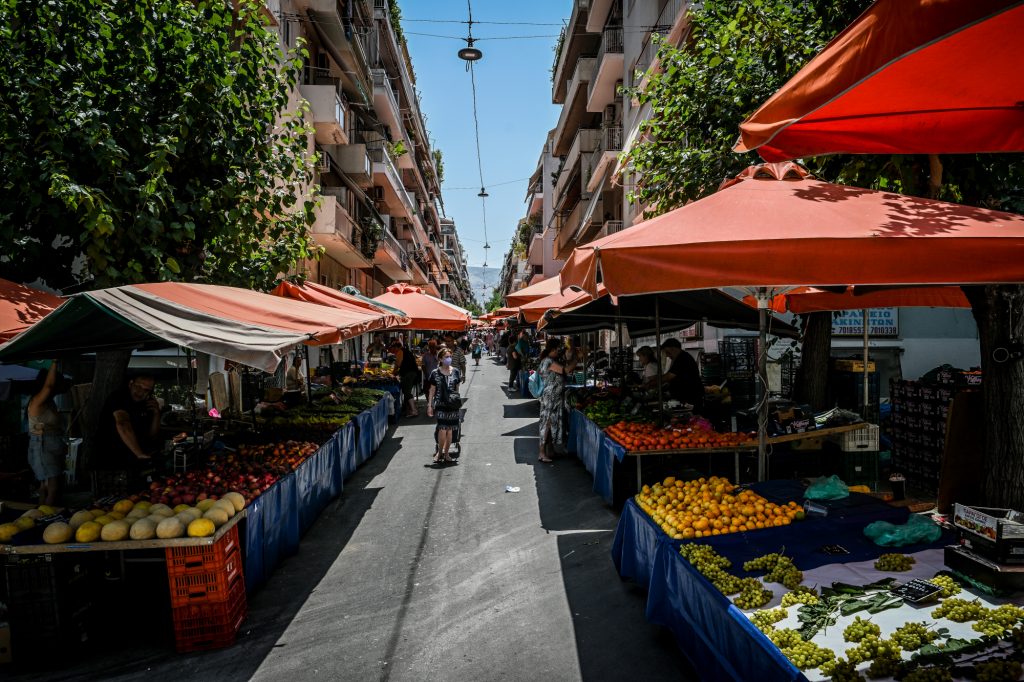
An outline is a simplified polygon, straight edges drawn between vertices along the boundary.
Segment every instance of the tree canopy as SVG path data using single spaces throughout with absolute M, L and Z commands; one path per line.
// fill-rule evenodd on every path
M 150 0 L 51 0 L 47 2 L 0 0 L 0 211 L 0 268 L 7 277 L 24 281 L 42 277 L 50 286 L 94 288 L 136 282 L 172 279 L 215 282 L 264 289 L 296 263 L 317 253 L 308 236 L 316 200 L 308 193 L 312 162 L 307 157 L 308 125 L 291 100 L 302 66 L 302 49 L 282 54 L 278 35 L 266 25 L 261 2 Z

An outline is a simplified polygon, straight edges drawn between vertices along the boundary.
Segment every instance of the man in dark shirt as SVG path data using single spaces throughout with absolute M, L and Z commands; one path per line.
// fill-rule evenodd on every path
M 120 469 L 140 469 L 151 457 L 150 453 L 156 448 L 160 422 L 159 404 L 152 395 L 156 380 L 151 376 L 141 375 L 130 380 L 125 388 L 114 391 L 106 400 L 101 417 L 101 426 L 98 434 L 100 447 L 96 450 L 101 468 Z
M 667 373 L 663 375 L 663 381 L 667 383 L 669 394 L 672 399 L 692 405 L 694 413 L 702 413 L 704 398 L 704 387 L 697 364 L 691 355 L 683 350 L 678 339 L 670 338 L 664 341 L 661 346 L 662 354 L 670 359 L 671 363 Z

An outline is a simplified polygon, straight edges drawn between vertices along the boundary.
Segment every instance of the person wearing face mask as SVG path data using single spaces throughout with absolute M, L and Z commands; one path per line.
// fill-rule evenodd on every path
M 435 433 L 437 446 L 433 459 L 435 464 L 455 462 L 449 454 L 455 432 L 459 429 L 461 413 L 461 399 L 458 393 L 458 388 L 462 379 L 460 371 L 453 365 L 452 350 L 443 346 L 438 352 L 438 367 L 432 372 L 428 380 L 427 417 L 436 417 Z

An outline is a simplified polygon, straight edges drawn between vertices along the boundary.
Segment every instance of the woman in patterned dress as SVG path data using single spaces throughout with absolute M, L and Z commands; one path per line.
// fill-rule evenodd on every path
M 434 464 L 455 462 L 449 455 L 454 430 L 458 428 L 461 414 L 459 402 L 458 387 L 462 380 L 461 372 L 452 365 L 452 350 L 443 346 L 438 352 L 438 366 L 431 374 L 428 380 L 429 392 L 427 400 L 427 417 L 437 417 L 435 432 L 438 446 L 433 459 Z
M 565 376 L 574 370 L 576 361 L 574 360 L 567 364 L 564 362 L 562 344 L 559 339 L 549 339 L 542 355 L 543 359 L 538 368 L 543 384 L 543 390 L 540 397 L 539 446 L 538 462 L 549 463 L 553 461 L 555 443 L 564 443 L 564 398 Z

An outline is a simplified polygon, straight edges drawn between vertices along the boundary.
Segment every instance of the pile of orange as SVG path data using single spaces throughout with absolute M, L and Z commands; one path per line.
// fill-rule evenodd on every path
M 693 539 L 788 525 L 804 517 L 803 509 L 794 500 L 784 504 L 771 503 L 755 492 L 733 486 L 726 477 L 714 477 L 685 481 L 670 477 L 652 486 L 644 485 L 641 492 L 634 497 L 637 503 L 672 539 Z
M 757 441 L 748 433 L 724 433 L 684 426 L 674 426 L 667 428 L 648 423 L 634 423 L 621 421 L 607 427 L 605 431 L 611 438 L 630 451 L 645 451 L 672 450 L 696 448 L 720 448 L 751 444 Z

